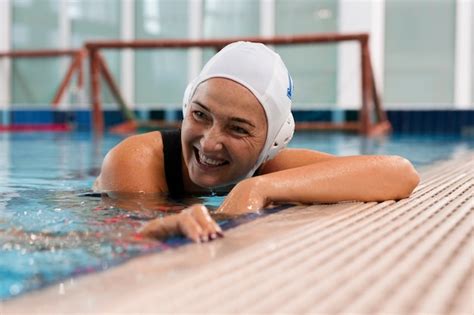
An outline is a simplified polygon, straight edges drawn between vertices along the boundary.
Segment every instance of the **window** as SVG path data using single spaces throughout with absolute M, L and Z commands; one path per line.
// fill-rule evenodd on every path
M 444 107 L 448 104 L 453 104 L 454 93 L 453 86 L 454 82 L 455 28 L 455 1 L 435 0 L 430 1 L 418 0 L 405 1 L 399 0 L 387 0 L 385 6 L 386 13 L 385 38 L 385 58 L 384 101 L 392 107 L 406 107 L 414 104 L 427 105 L 431 108 L 435 106 Z
M 58 10 L 57 1 L 51 0 L 36 1 L 14 0 L 12 3 L 12 50 L 41 49 L 53 49 L 59 47 L 58 32 L 59 27 L 58 22 Z M 12 84 L 11 82 L 13 108 L 36 108 L 40 107 L 48 109 L 60 82 L 62 73 L 61 61 L 58 58 L 44 59 L 33 58 L 35 59 L 14 59 L 11 66 Z
M 295 97 L 293 101 L 295 108 L 308 108 L 315 109 L 316 103 L 321 107 L 326 107 L 330 104 L 336 103 L 337 95 L 337 44 L 314 45 L 309 45 L 286 47 L 277 47 L 277 51 L 281 56 L 289 69 L 295 85 Z M 337 32 L 338 26 L 338 1 L 324 0 L 276 0 L 276 35 L 286 35 L 327 32 Z
M 91 1 L 85 0 L 68 0 L 68 15 L 71 25 L 71 47 L 80 49 L 85 41 L 105 39 L 120 39 L 121 33 L 120 19 L 121 13 L 120 1 L 112 0 Z M 111 50 L 105 51 L 104 49 L 101 53 L 105 60 L 117 84 L 120 85 L 120 52 Z M 117 109 L 115 102 L 105 82 L 102 82 L 102 94 L 103 106 L 106 108 Z M 89 90 L 90 84 L 85 83 L 85 89 Z M 86 76 L 90 71 L 85 71 Z M 87 63 L 83 66 L 88 67 Z
M 140 108 L 162 108 L 175 107 L 181 103 L 184 91 L 187 83 L 188 54 L 186 49 L 153 49 L 149 50 L 135 50 L 135 99 Z M 136 1 L 135 8 L 136 15 L 135 34 L 136 39 L 187 38 L 188 30 L 188 6 L 186 0 L 143 0 Z

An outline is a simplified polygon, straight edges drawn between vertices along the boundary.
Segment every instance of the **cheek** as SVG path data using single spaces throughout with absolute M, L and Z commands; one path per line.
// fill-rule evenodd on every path
M 264 145 L 265 140 L 257 139 L 250 140 L 245 140 L 241 141 L 238 145 L 233 146 L 234 150 L 234 154 L 241 157 L 243 164 L 254 164 L 257 160 Z
M 258 156 L 263 149 L 265 144 L 266 138 L 266 132 L 260 132 L 251 139 L 252 140 L 247 142 L 249 142 L 248 145 L 251 149 L 254 154 Z
M 190 124 L 189 117 L 187 116 L 182 120 L 181 129 L 181 133 L 184 134 L 189 130 L 190 126 Z
M 184 140 L 184 144 L 185 144 L 194 138 L 197 131 L 195 126 L 193 126 L 193 124 L 189 119 L 185 119 L 182 123 L 181 128 L 182 139 Z
M 181 138 L 183 154 L 185 159 L 187 159 L 191 153 L 189 152 L 190 150 L 190 142 L 192 141 L 193 135 L 192 129 L 189 124 L 184 121 L 183 122 L 181 128 Z

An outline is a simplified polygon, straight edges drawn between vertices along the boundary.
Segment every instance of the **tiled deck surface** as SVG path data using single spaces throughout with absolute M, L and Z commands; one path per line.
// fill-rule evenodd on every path
M 192 245 L 132 260 L 128 263 L 103 273 L 84 277 L 53 286 L 4 303 L 0 310 L 1 314 L 25 313 L 29 314 L 78 313 L 234 313 L 257 314 L 283 313 L 290 314 L 474 314 L 474 240 L 473 236 L 474 166 L 474 154 L 472 152 L 422 170 L 422 182 L 410 198 L 398 202 L 368 203 L 348 203 L 291 208 L 245 224 L 227 232 L 225 238 L 208 244 Z

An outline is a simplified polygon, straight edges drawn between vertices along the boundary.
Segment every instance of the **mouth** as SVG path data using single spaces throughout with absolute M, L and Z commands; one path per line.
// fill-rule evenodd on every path
M 196 148 L 194 148 L 194 152 L 195 158 L 199 165 L 207 169 L 213 169 L 221 167 L 229 164 L 229 161 L 228 161 L 224 159 L 218 159 L 209 157 Z

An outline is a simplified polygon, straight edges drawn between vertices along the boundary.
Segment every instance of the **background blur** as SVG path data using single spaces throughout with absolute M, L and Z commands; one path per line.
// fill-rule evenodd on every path
M 86 40 L 114 39 L 215 38 L 239 36 L 266 36 L 329 32 L 369 32 L 371 36 L 370 46 L 377 85 L 386 110 L 468 110 L 474 108 L 474 1 L 468 0 L 172 0 L 0 0 L 0 51 L 28 49 L 51 49 L 80 48 Z M 359 47 L 356 43 L 310 45 L 276 48 L 288 66 L 295 83 L 294 109 L 358 109 L 360 105 L 360 70 Z M 194 49 L 193 51 L 179 50 L 156 50 L 110 51 L 105 53 L 106 59 L 128 102 L 138 110 L 179 109 L 186 84 L 197 72 L 214 51 Z M 0 109 L 47 109 L 66 70 L 68 58 L 0 60 Z M 87 91 L 75 91 L 72 87 L 61 109 L 87 109 L 90 104 Z M 105 108 L 116 108 L 104 87 Z

